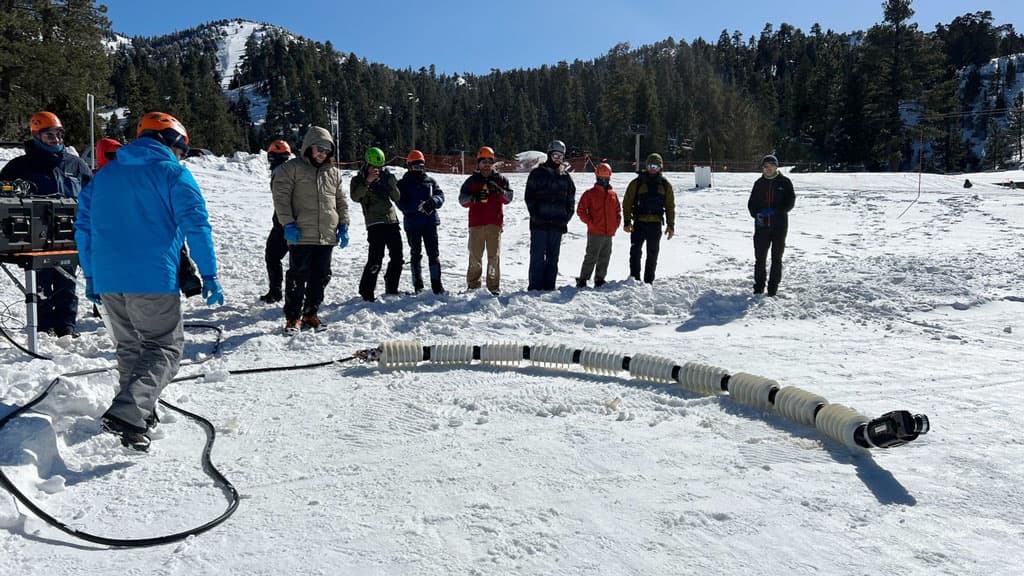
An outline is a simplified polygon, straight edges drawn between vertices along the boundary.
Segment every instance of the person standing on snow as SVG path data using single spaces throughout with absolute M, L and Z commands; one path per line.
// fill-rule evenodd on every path
M 472 290 L 480 289 L 481 284 L 483 254 L 486 249 L 487 261 L 486 288 L 493 295 L 500 295 L 500 242 L 503 225 L 503 206 L 512 202 L 513 192 L 507 179 L 493 168 L 496 160 L 494 150 L 486 145 L 477 151 L 477 170 L 466 179 L 460 189 L 459 201 L 462 206 L 468 208 L 469 240 L 469 260 L 467 272 L 467 289 Z
M 86 296 L 92 303 L 103 304 L 118 358 L 119 391 L 102 418 L 103 430 L 119 435 L 124 445 L 142 451 L 149 450 L 150 438 L 148 432 L 157 422 L 156 404 L 163 389 L 176 376 L 184 344 L 181 301 L 178 276 L 180 248 L 187 237 L 203 279 L 202 291 L 208 305 L 224 304 L 223 292 L 217 277 L 217 264 L 205 200 L 191 172 L 179 162 L 187 155 L 189 138 L 185 128 L 172 116 L 159 112 L 146 113 L 138 123 L 136 140 L 118 150 L 117 161 L 106 166 L 80 194 L 75 237 L 86 284 Z
M 9 161 L 0 171 L 0 180 L 12 180 L 21 179 L 32 183 L 31 196 L 78 198 L 80 192 L 94 175 L 82 159 L 67 150 L 64 143 L 65 130 L 59 118 L 51 112 L 42 111 L 33 115 L 29 122 L 31 139 L 25 143 L 25 154 Z M 37 285 L 42 297 L 37 305 L 38 321 L 38 330 L 48 332 L 58 337 L 69 336 L 78 337 L 77 327 L 78 299 L 74 277 L 77 273 L 77 266 L 44 269 L 36 272 Z
M 97 142 L 94 153 L 96 161 L 96 171 L 98 171 L 116 158 L 117 151 L 122 147 L 122 143 L 112 138 L 103 138 Z
M 289 246 L 289 268 L 286 274 L 284 314 L 286 319 L 285 333 L 294 333 L 301 329 L 319 330 L 327 327 L 317 315 L 331 277 L 331 258 L 334 245 L 344 249 L 348 244 L 348 207 L 342 184 L 342 173 L 333 163 L 334 143 L 329 131 L 322 127 L 310 126 L 303 140 L 300 155 L 287 161 L 276 169 L 271 181 L 275 211 L 283 229 L 284 237 Z
M 444 203 L 444 193 L 436 181 L 426 173 L 425 158 L 420 150 L 412 150 L 407 157 L 408 170 L 398 182 L 400 194 L 398 205 L 404 216 L 404 227 L 410 251 L 414 292 L 420 292 L 424 286 L 422 274 L 422 253 L 424 246 L 427 253 L 431 289 L 434 294 L 442 294 L 444 290 L 441 280 L 441 269 L 438 244 L 438 228 L 440 221 L 437 211 Z
M 778 159 L 773 155 L 767 155 L 761 160 L 762 176 L 755 181 L 747 204 L 748 212 L 755 222 L 755 229 L 753 238 L 755 257 L 754 282 L 753 291 L 757 295 L 765 292 L 765 284 L 767 279 L 767 296 L 775 296 L 782 276 L 782 260 L 788 228 L 788 214 L 795 204 L 795 193 L 791 180 L 778 171 Z M 770 249 L 771 256 L 771 267 L 770 274 L 766 272 L 766 261 Z
M 530 254 L 528 290 L 554 290 L 557 281 L 558 265 L 562 237 L 574 212 L 576 188 L 571 176 L 566 170 L 564 160 L 566 148 L 562 141 L 554 140 L 548 145 L 547 161 L 530 171 L 525 188 L 524 197 L 530 216 Z
M 284 274 L 281 261 L 288 253 L 288 244 L 284 236 L 284 230 L 275 211 L 272 217 L 272 228 L 267 238 L 265 246 L 265 260 L 268 277 L 268 292 L 259 297 L 259 301 L 270 304 L 281 301 L 283 297 L 282 288 Z M 271 192 L 273 189 L 273 183 L 274 175 L 279 167 L 290 159 L 292 154 L 290 145 L 286 141 L 278 139 L 268 146 L 267 153 L 268 161 L 271 172 Z
M 596 168 L 596 184 L 583 194 L 576 211 L 581 221 L 588 225 L 588 233 L 586 251 L 577 284 L 579 288 L 585 287 L 596 266 L 596 274 L 594 278 L 594 287 L 600 287 L 606 283 L 606 275 L 612 250 L 612 240 L 621 222 L 621 206 L 616 192 L 612 189 L 610 181 L 612 170 L 609 164 L 603 163 Z
M 368 257 L 359 283 L 359 294 L 367 302 L 374 302 L 376 285 L 386 249 L 389 261 L 384 275 L 385 285 L 385 294 L 397 294 L 401 272 L 404 262 L 400 227 L 394 205 L 400 198 L 397 178 L 385 168 L 386 158 L 382 149 L 371 147 L 365 154 L 366 163 L 350 183 L 352 200 L 361 204 L 368 237 Z
M 639 281 L 642 255 L 645 243 L 647 248 L 647 257 L 644 269 L 643 282 L 650 284 L 654 281 L 660 248 L 661 226 L 663 222 L 667 224 L 665 232 L 666 238 L 670 240 L 674 237 L 675 211 L 674 192 L 672 186 L 662 175 L 663 160 L 660 154 L 653 153 L 648 156 L 646 166 L 628 186 L 623 201 L 624 231 L 630 234 L 631 247 L 630 252 L 630 276 Z

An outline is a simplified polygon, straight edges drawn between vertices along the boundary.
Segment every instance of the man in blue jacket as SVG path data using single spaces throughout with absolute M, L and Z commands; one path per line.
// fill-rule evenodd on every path
M 95 303 L 102 303 L 116 345 L 120 390 L 102 419 L 103 430 L 119 435 L 124 445 L 144 452 L 151 442 L 147 431 L 157 423 L 156 405 L 163 388 L 172 380 L 178 369 L 184 342 L 178 276 L 180 250 L 186 238 L 203 280 L 203 295 L 208 305 L 224 303 L 223 293 L 217 278 L 217 264 L 205 201 L 193 176 L 179 161 L 187 154 L 189 138 L 183 126 L 172 116 L 158 112 L 147 113 L 138 124 L 136 140 L 118 150 L 117 161 L 107 166 L 80 194 L 76 238 L 81 265 L 86 279 L 86 296 Z
M 422 273 L 422 257 L 424 246 L 428 259 L 428 266 L 431 289 L 434 294 L 443 294 L 444 290 L 441 278 L 441 266 L 439 258 L 438 235 L 438 227 L 441 221 L 436 211 L 444 204 L 444 194 L 439 184 L 426 173 L 425 157 L 420 150 L 412 150 L 407 157 L 408 170 L 398 182 L 400 194 L 398 205 L 404 216 L 404 227 L 411 254 L 411 266 L 414 292 L 423 291 L 424 285 Z
M 26 180 L 32 184 L 31 195 L 77 198 L 81 190 L 90 180 L 92 173 L 85 163 L 77 156 L 67 151 L 64 144 L 64 128 L 59 118 L 51 112 L 41 111 L 32 116 L 29 123 L 32 138 L 25 145 L 25 155 L 13 159 L 0 170 L 0 180 Z M 77 267 L 39 270 L 37 274 L 37 284 L 43 295 L 38 307 L 38 329 L 60 337 L 68 335 L 78 337 L 76 329 L 78 308 L 75 279 Z

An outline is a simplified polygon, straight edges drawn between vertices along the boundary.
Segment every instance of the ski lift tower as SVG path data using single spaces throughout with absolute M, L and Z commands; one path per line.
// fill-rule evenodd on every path
M 635 136 L 635 166 L 637 171 L 641 171 L 640 148 L 641 137 L 646 135 L 648 130 L 647 125 L 641 124 L 631 124 L 629 127 L 629 134 Z

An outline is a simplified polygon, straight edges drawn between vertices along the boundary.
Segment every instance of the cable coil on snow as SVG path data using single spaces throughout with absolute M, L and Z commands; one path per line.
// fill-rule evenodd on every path
M 793 386 L 786 386 L 778 391 L 774 399 L 776 412 L 794 422 L 813 427 L 815 423 L 815 417 L 819 409 L 830 403 L 820 396 Z
M 729 382 L 729 396 L 737 402 L 757 409 L 766 410 L 772 407 L 771 395 L 779 389 L 779 384 L 774 380 L 746 373 L 738 373 L 731 376 Z
M 687 362 L 682 367 L 676 379 L 680 386 L 689 391 L 704 395 L 724 395 L 725 391 L 722 386 L 722 381 L 728 374 L 723 368 L 692 362 Z
M 820 432 L 833 439 L 842 443 L 848 447 L 855 450 L 862 448 L 855 439 L 855 434 L 858 428 L 867 424 L 870 419 L 841 404 L 828 404 L 819 411 L 816 418 L 815 426 Z

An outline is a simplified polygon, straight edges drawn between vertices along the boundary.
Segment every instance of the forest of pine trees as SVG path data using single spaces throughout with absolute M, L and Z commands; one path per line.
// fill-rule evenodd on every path
M 644 125 L 643 152 L 658 151 L 681 169 L 693 162 L 748 168 L 766 152 L 775 151 L 785 162 L 810 168 L 956 171 L 1000 166 L 1021 158 L 1022 104 L 1014 59 L 987 77 L 981 71 L 993 58 L 1024 52 L 1024 39 L 1009 25 L 997 25 L 990 11 L 968 13 L 927 32 L 912 23 L 912 0 L 885 0 L 880 3 L 880 22 L 866 31 L 837 32 L 814 25 L 807 33 L 787 24 L 768 24 L 758 33 L 723 30 L 715 42 L 666 40 L 647 46 L 614 45 L 600 58 L 478 75 L 440 75 L 432 68 L 396 70 L 269 26 L 249 40 L 227 98 L 216 67 L 217 26 L 209 25 L 157 38 L 133 38 L 132 43 L 116 47 L 103 6 L 87 0 L 0 0 L 0 141 L 27 138 L 27 118 L 40 109 L 52 110 L 64 120 L 71 143 L 89 142 L 85 95 L 92 92 L 100 106 L 129 109 L 129 116 L 99 123 L 104 135 L 121 139 L 140 113 L 157 109 L 176 115 L 188 129 L 194 145 L 227 155 L 237 150 L 256 151 L 280 136 L 296 143 L 309 125 L 329 126 L 329 108 L 338 104 L 339 160 L 357 160 L 367 146 L 380 146 L 392 157 L 403 157 L 413 145 L 427 153 L 450 154 L 488 144 L 505 157 L 524 150 L 541 149 L 552 137 L 566 141 L 572 155 L 588 154 L 624 164 L 633 157 L 632 126 Z M 266 120 L 258 126 L 251 116 L 251 98 L 266 100 Z M 970 141 L 984 142 L 984 157 L 978 157 Z

